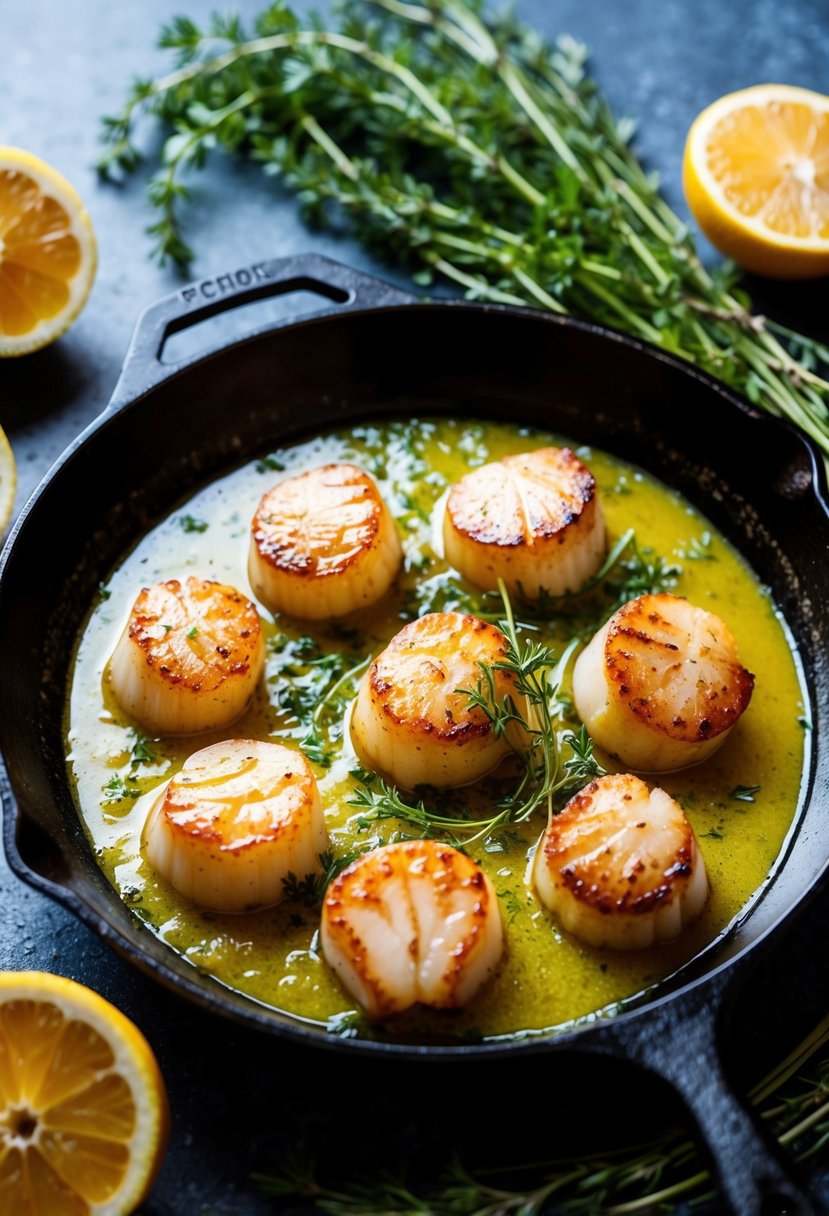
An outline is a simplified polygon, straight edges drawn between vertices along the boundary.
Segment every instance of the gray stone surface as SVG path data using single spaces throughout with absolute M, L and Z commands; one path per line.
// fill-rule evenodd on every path
M 329 1054 L 305 1057 L 193 1011 L 128 967 L 67 913 L 18 882 L 0 860 L 0 967 L 45 969 L 73 976 L 103 993 L 143 1027 L 157 1051 L 170 1087 L 174 1121 L 172 1147 L 147 1214 L 255 1216 L 276 1210 L 248 1178 L 289 1148 L 311 1144 L 325 1159 L 363 1161 L 409 1156 L 417 1173 L 452 1145 L 470 1142 L 452 1110 L 465 1082 L 426 1070 L 427 1076 L 347 1062 Z M 101 0 L 0 0 L 3 34 L 0 140 L 30 149 L 49 160 L 75 184 L 88 203 L 100 244 L 100 268 L 90 303 L 74 327 L 55 347 L 28 358 L 0 364 L 0 419 L 19 454 L 21 504 L 55 456 L 102 409 L 110 395 L 139 310 L 180 283 L 148 260 L 147 211 L 140 179 L 116 189 L 99 185 L 93 172 L 99 116 L 118 108 L 128 80 L 162 67 L 165 58 L 152 47 L 158 26 L 178 10 L 207 14 L 210 6 L 197 0 L 143 0 L 139 5 Z M 685 130 L 700 108 L 726 91 L 769 79 L 826 89 L 829 16 L 826 0 L 684 1 L 518 0 L 518 12 L 548 34 L 566 30 L 591 46 L 593 69 L 617 111 L 634 115 L 640 123 L 638 145 L 649 164 L 661 173 L 668 200 L 682 211 L 679 169 Z M 252 169 L 219 162 L 201 180 L 189 227 L 199 255 L 192 277 L 209 275 L 262 258 L 312 249 L 395 278 L 350 243 L 304 229 L 292 202 Z M 733 1070 L 744 1086 L 826 1011 L 827 971 L 825 940 L 829 914 L 825 897 L 812 906 L 810 930 L 788 934 L 771 954 L 740 1009 L 739 1030 L 728 1043 Z M 753 283 L 763 308 L 829 338 L 825 284 L 793 287 Z M 608 1147 L 577 1101 L 561 1097 L 552 1069 L 547 1080 L 553 1122 L 544 1138 L 547 1153 Z M 512 1108 L 517 1124 L 527 1117 L 523 1099 L 539 1078 L 538 1065 L 509 1075 L 497 1070 L 487 1080 L 499 1117 Z M 826 1152 L 810 1166 L 815 1195 L 826 1189 Z M 511 1153 L 538 1148 L 529 1132 L 504 1143 Z M 640 1133 L 627 1116 L 615 1137 Z M 240 0 L 234 7 L 250 16 L 259 5 Z

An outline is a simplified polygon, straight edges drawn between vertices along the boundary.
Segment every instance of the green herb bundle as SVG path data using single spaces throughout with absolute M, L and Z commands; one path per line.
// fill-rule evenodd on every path
M 179 67 L 164 78 L 136 82 L 121 114 L 104 120 L 107 147 L 99 166 L 106 175 L 135 170 L 142 158 L 133 140 L 134 117 L 144 107 L 159 117 L 169 132 L 148 194 L 160 217 L 151 227 L 159 257 L 185 266 L 194 254 L 181 235 L 180 208 L 188 196 L 190 175 L 215 147 L 253 159 L 295 191 L 309 220 L 343 226 L 385 260 L 409 266 L 417 283 L 427 286 L 439 277 L 464 287 L 467 296 L 569 313 L 621 328 L 700 365 L 763 407 L 798 423 L 829 455 L 829 349 L 751 312 L 750 300 L 734 287 L 733 267 L 710 273 L 699 261 L 692 236 L 663 200 L 629 146 L 633 124 L 615 120 L 594 81 L 584 74 L 585 49 L 565 36 L 551 46 L 509 16 L 485 18 L 478 0 L 343 0 L 328 25 L 314 17 L 303 29 L 288 5 L 279 1 L 261 14 L 250 32 L 235 18 L 214 17 L 206 28 L 180 17 L 161 33 L 161 45 L 176 55 Z
M 618 1151 L 604 1158 L 571 1159 L 471 1171 L 458 1161 L 449 1164 L 442 1178 L 430 1187 L 414 1190 L 401 1174 L 378 1169 L 376 1176 L 329 1181 L 308 1161 L 288 1160 L 276 1171 L 255 1176 L 263 1191 L 279 1200 L 282 1211 L 286 1200 L 301 1200 L 303 1213 L 312 1210 L 334 1216 L 537 1216 L 627 1216 L 702 1210 L 711 1213 L 716 1199 L 709 1174 L 694 1145 L 676 1130 L 646 1148 Z M 780 1144 L 799 1163 L 818 1155 L 829 1140 L 829 1018 L 825 1020 L 753 1090 L 750 1096 L 756 1112 Z

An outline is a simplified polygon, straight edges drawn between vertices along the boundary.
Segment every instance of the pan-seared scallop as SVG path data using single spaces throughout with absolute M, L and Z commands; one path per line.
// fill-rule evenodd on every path
M 572 678 L 575 706 L 595 742 L 631 769 L 646 772 L 673 771 L 702 761 L 721 745 L 750 702 L 755 677 L 741 665 L 735 639 L 721 618 L 677 596 L 666 593 L 642 596 L 626 604 L 595 635 L 576 662 Z
M 501 578 L 509 590 L 534 599 L 545 593 L 554 596 L 577 591 L 599 570 L 607 549 L 603 514 L 592 473 L 569 448 L 549 447 L 491 462 L 465 475 L 449 492 L 444 520 L 444 545 L 447 561 L 478 587 L 495 590 Z
M 454 848 L 426 839 L 388 845 L 365 855 L 344 869 L 329 886 L 323 904 L 321 943 L 325 959 L 366 1012 L 373 1017 L 388 1017 L 419 1003 L 437 1008 L 456 1008 L 469 1002 L 495 970 L 503 949 L 503 933 L 497 898 L 490 882 L 477 863 Z
M 149 863 L 183 895 L 206 908 L 235 914 L 278 902 L 284 895 L 284 879 L 291 873 L 300 878 L 320 871 L 320 855 L 329 844 L 318 787 L 307 760 L 299 751 L 274 743 L 243 739 L 234 739 L 214 744 L 190 756 L 180 771 L 163 787 L 148 813 L 142 836 L 142 848 Z
M 472 782 L 494 768 L 510 750 L 506 737 L 496 735 L 483 708 L 470 706 L 467 690 L 476 689 L 482 679 L 481 663 L 491 668 L 505 659 L 508 641 L 499 629 L 475 617 L 459 613 L 433 613 L 405 625 L 370 666 L 360 686 L 351 721 L 351 738 L 361 761 L 407 789 L 422 783 L 440 787 L 457 786 Z M 493 671 L 496 697 L 501 701 L 515 693 L 514 679 L 508 672 Z
M 709 892 L 706 871 L 691 826 L 679 804 L 659 787 L 651 789 L 639 778 L 629 774 L 614 774 L 595 779 L 569 802 L 560 814 L 552 817 L 531 862 L 531 880 L 541 900 L 568 931 L 591 946 L 619 949 L 643 949 L 655 942 L 673 939 L 701 912 Z
M 356 465 L 336 462 L 284 480 L 263 496 L 253 520 L 249 560 L 249 576 L 255 596 L 271 610 L 310 620 L 339 617 L 375 603 L 388 591 L 402 562 L 402 548 L 393 519 L 373 479 Z
M 152 734 L 190 734 L 227 726 L 245 710 L 264 668 L 265 648 L 258 613 L 253 603 L 231 586 L 191 576 L 183 581 L 171 579 L 140 591 L 110 662 L 110 683 L 121 708 Z

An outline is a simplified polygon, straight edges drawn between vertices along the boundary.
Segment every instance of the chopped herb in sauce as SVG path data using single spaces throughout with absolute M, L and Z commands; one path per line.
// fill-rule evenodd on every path
M 208 528 L 208 523 L 204 520 L 193 516 L 188 513 L 178 518 L 184 533 L 204 533 Z

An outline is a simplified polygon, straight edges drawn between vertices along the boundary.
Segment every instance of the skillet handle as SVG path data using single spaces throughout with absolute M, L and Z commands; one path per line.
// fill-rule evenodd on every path
M 814 1206 L 793 1175 L 793 1168 L 775 1139 L 733 1091 L 722 1069 L 719 1040 L 727 1002 L 733 989 L 733 976 L 722 973 L 712 976 L 703 988 L 692 989 L 681 1002 L 667 1001 L 652 1008 L 647 1019 L 606 1026 L 613 1053 L 635 1062 L 668 1083 L 678 1095 L 694 1124 L 721 1202 L 717 1210 L 733 1216 L 815 1216 Z
M 106 410 L 110 412 L 142 395 L 189 364 L 221 350 L 227 343 L 221 339 L 210 342 L 197 355 L 174 361 L 162 361 L 164 346 L 169 337 L 224 312 L 250 303 L 296 292 L 310 292 L 330 301 L 331 307 L 313 311 L 315 315 L 365 308 L 388 307 L 418 303 L 417 297 L 369 275 L 317 254 L 302 254 L 296 256 L 259 262 L 189 284 L 152 305 L 140 315 L 118 382 Z M 295 321 L 298 317 L 287 317 L 265 326 L 261 332 L 278 329 Z

